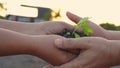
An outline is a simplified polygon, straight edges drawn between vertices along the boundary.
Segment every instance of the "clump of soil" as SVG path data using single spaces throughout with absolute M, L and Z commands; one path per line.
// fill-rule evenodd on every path
M 81 37 L 88 36 L 83 33 L 85 32 L 78 32 L 76 31 L 73 33 L 74 30 L 71 31 L 67 29 L 65 29 L 60 33 L 58 33 L 58 35 L 68 38 L 75 38 L 75 33 L 76 33 Z

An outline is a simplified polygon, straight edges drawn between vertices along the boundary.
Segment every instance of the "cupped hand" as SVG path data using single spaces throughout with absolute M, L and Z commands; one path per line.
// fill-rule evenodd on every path
M 35 23 L 28 24 L 28 28 L 29 28 L 27 32 L 30 34 L 37 35 L 48 35 L 61 33 L 61 32 L 65 30 L 63 29 L 73 30 L 74 28 L 74 26 L 64 22 L 60 21 L 43 21 L 45 22 Z
M 105 39 L 106 35 L 106 30 L 101 27 L 90 21 L 89 22 L 88 26 L 93 29 L 94 33 L 89 36 L 91 36 L 104 37 Z M 81 17 L 78 16 L 70 12 L 67 12 L 66 14 L 69 19 L 74 22 L 77 23 L 81 20 Z
M 30 42 L 31 47 L 30 45 L 31 49 L 31 52 L 30 50 L 31 54 L 43 59 L 44 60 L 53 65 L 58 65 L 63 64 L 71 60 L 76 57 L 76 55 L 71 53 L 64 50 L 59 49 L 55 47 L 54 40 L 58 38 L 65 38 L 57 35 L 45 35 L 35 36 L 33 35 L 30 40 L 31 44 Z
M 84 38 L 76 39 L 57 39 L 55 42 L 58 48 L 65 49 L 80 49 L 80 54 L 73 60 L 65 64 L 59 66 L 51 67 L 54 68 L 110 68 L 108 67 L 113 66 L 119 64 L 120 60 L 119 62 L 120 59 L 119 58 L 120 46 L 119 45 L 120 43 L 118 41 L 114 41 L 113 43 L 113 41 L 98 37 L 82 37 Z

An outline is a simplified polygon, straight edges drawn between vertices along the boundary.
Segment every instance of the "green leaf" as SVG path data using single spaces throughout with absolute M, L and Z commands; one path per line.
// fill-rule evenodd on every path
M 84 34 L 88 36 L 89 34 L 95 32 L 92 30 L 93 29 L 88 26 L 89 22 L 88 18 L 89 20 L 89 17 L 84 17 L 86 18 L 82 18 L 78 23 L 76 27 L 80 29 L 83 29 L 84 33 Z M 72 36 L 74 33 L 75 37 L 75 38 L 79 38 L 81 36 L 77 34 L 74 32 L 78 29 L 74 29 L 73 34 L 72 32 Z
M 65 33 L 68 35 L 70 35 L 70 32 Z
M 85 27 L 84 28 L 84 33 L 85 35 L 89 35 L 89 33 L 87 29 L 89 28 Z
M 88 32 L 91 33 L 93 33 L 94 32 L 92 28 L 88 28 Z
M 88 24 L 89 21 L 87 20 L 90 18 L 86 17 L 84 18 L 83 18 L 78 22 L 77 27 L 80 28 L 83 26 L 89 25 Z
M 75 36 L 75 38 L 80 38 L 80 35 L 76 33 L 74 34 Z
M 85 35 L 89 35 L 89 34 L 94 32 L 91 28 L 87 27 L 84 27 L 84 31 Z
M 85 21 L 82 26 L 84 27 L 88 27 L 88 25 L 89 21 Z

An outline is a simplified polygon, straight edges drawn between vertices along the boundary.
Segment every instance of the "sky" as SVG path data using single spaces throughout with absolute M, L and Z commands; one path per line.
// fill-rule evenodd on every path
M 65 12 L 68 11 L 69 11 L 81 17 L 91 17 L 91 19 L 90 20 L 97 24 L 103 23 L 104 22 L 108 22 L 113 23 L 117 25 L 120 25 L 120 7 L 119 9 L 120 4 L 120 0 L 7 0 L 5 1 L 8 1 L 12 3 L 11 7 L 12 5 L 13 7 L 15 3 L 16 5 L 20 3 L 26 4 L 30 4 L 36 6 L 46 7 L 56 9 L 56 8 L 60 8 L 62 9 L 63 19 L 61 20 L 68 22 L 70 22 L 65 15 Z M 36 10 L 32 12 L 38 11 Z M 2 0 L 0 0 L 1 2 Z M 5 0 L 3 0 L 4 2 Z
M 119 9 L 120 5 L 120 0 L 63 0 L 65 1 L 61 0 L 41 0 L 41 5 L 46 6 L 50 6 L 55 8 L 58 7 L 62 8 L 64 11 L 68 11 L 72 12 L 81 17 L 93 17 L 89 20 L 91 20 L 96 23 L 99 24 L 105 22 L 115 23 L 116 25 L 120 25 L 120 7 Z

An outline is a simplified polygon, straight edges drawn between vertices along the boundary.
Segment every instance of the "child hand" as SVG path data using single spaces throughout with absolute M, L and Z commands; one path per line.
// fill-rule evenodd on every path
M 41 58 L 46 61 L 53 65 L 59 65 L 67 62 L 74 58 L 76 55 L 73 54 L 66 51 L 64 51 L 60 49 L 59 50 L 56 46 L 55 48 L 54 40 L 58 38 L 63 38 L 63 37 L 56 35 L 43 35 L 39 36 L 32 36 L 31 39 L 30 43 L 31 42 L 30 44 L 31 46 L 31 51 L 32 53 L 31 54 Z

